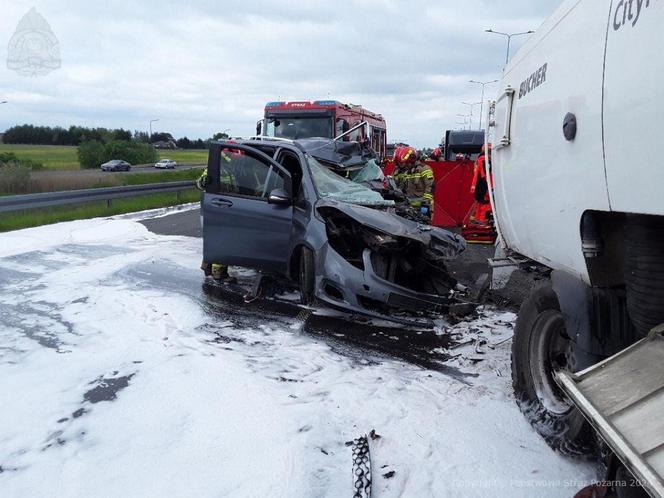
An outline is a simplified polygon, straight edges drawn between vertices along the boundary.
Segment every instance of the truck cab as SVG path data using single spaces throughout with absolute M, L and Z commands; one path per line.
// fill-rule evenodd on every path
M 664 19 L 664 3 L 645 0 L 603 2 L 596 0 L 566 0 L 508 63 L 490 117 L 493 148 L 491 167 L 494 182 L 492 199 L 503 260 L 535 262 L 546 277 L 520 308 L 513 348 L 513 380 L 517 400 L 535 427 L 553 447 L 569 453 L 586 454 L 596 450 L 596 441 L 586 420 L 598 427 L 585 409 L 584 418 L 556 379 L 558 372 L 579 372 L 645 339 L 653 328 L 664 322 L 664 202 L 660 200 L 664 171 L 657 143 L 663 138 L 658 118 L 662 110 L 664 61 L 659 52 L 664 46 L 660 28 Z M 654 434 L 655 447 L 642 450 L 653 452 L 664 469 L 664 427 Z M 650 375 L 664 377 L 660 363 L 633 366 L 637 369 L 651 368 Z M 643 396 L 658 396 L 646 391 Z
M 338 137 L 346 141 L 368 141 L 374 151 L 378 154 L 381 160 L 387 156 L 387 128 L 385 120 L 382 115 L 374 113 L 365 109 L 360 105 L 344 104 L 335 100 L 317 100 L 319 101 L 268 102 L 265 107 L 264 119 L 257 123 L 256 131 L 258 136 L 295 140 L 311 138 L 323 138 L 334 139 Z

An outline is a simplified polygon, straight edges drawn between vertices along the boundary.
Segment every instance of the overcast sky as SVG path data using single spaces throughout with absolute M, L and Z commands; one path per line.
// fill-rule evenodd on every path
M 479 102 L 481 89 L 468 83 L 468 79 L 491 80 L 499 77 L 504 63 L 506 39 L 483 32 L 487 27 L 510 33 L 535 29 L 555 10 L 561 0 L 442 1 L 408 0 L 295 1 L 205 0 L 145 2 L 110 0 L 105 2 L 12 0 L 4 2 L 0 19 L 0 100 L 10 101 L 0 107 L 0 130 L 19 123 L 68 126 L 72 124 L 147 130 L 149 119 L 160 118 L 154 129 L 192 138 L 206 138 L 229 127 L 233 136 L 251 136 L 267 101 L 332 99 L 357 104 L 387 117 L 389 141 L 403 140 L 419 147 L 436 145 L 446 129 L 457 127 L 458 114 L 468 113 L 461 101 Z M 45 76 L 25 77 L 7 68 L 8 46 L 20 20 L 34 6 L 47 21 L 60 44 L 61 67 Z M 497 89 L 489 86 L 488 97 Z

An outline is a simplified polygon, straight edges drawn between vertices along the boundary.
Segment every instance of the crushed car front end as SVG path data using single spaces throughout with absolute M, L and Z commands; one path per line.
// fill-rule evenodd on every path
M 349 312 L 410 324 L 417 317 L 450 312 L 450 306 L 457 302 L 454 296 L 457 281 L 447 273 L 445 262 L 458 256 L 466 247 L 462 238 L 447 231 L 411 222 L 387 210 L 382 210 L 323 199 L 316 205 L 316 217 L 325 224 L 326 240 L 316 253 L 316 298 L 329 306 Z

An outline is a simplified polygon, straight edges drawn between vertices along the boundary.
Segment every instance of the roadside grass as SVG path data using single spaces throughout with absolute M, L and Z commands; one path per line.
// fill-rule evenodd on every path
M 64 174 L 64 171 L 62 175 L 42 176 L 36 178 L 32 178 L 26 193 L 39 193 L 89 189 L 96 188 L 114 187 L 123 185 L 123 179 L 118 176 L 80 176 L 73 174 Z M 13 195 L 2 192 L 2 187 L 0 184 L 0 195 Z
M 28 186 L 26 193 L 38 193 L 85 189 L 158 183 L 175 181 L 196 180 L 201 174 L 204 168 L 193 168 L 193 169 L 126 174 L 120 173 L 86 172 L 86 175 L 81 172 L 53 171 L 33 176 Z M 14 195 L 2 190 L 4 186 L 0 185 L 0 196 Z
M 81 170 L 78 158 L 76 146 L 70 146 L 31 145 L 13 144 L 0 144 L 0 152 L 14 152 L 19 159 L 31 159 L 43 164 L 45 170 Z M 208 151 L 205 149 L 183 149 L 181 150 L 157 150 L 159 159 L 167 158 L 175 160 L 180 164 L 207 164 Z
M 77 153 L 77 148 L 73 146 L 26 145 L 14 144 L 0 144 L 0 152 L 12 152 L 20 159 L 29 159 L 43 164 L 45 170 L 75 170 L 80 169 Z
M 179 196 L 175 193 L 163 193 L 133 198 L 113 200 L 110 206 L 104 201 L 72 206 L 64 206 L 52 208 L 37 209 L 0 214 L 0 232 L 4 232 L 67 221 L 115 215 L 194 202 L 200 200 L 200 192 L 195 190 L 180 192 Z
M 193 168 L 195 169 L 177 170 L 165 171 L 157 173 L 144 173 L 122 174 L 121 177 L 121 185 L 139 185 L 153 183 L 158 183 L 176 181 L 195 180 L 202 174 L 203 168 Z

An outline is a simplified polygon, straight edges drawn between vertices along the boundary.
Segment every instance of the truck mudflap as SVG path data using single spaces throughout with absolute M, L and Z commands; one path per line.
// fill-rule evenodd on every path
M 648 337 L 610 358 L 576 374 L 560 372 L 556 374 L 556 380 L 623 463 L 640 482 L 644 489 L 653 497 L 664 497 L 664 324 L 651 331 Z

